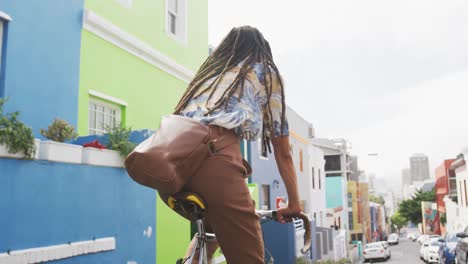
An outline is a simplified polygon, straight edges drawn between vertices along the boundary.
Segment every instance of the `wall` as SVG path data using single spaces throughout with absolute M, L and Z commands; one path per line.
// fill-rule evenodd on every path
M 5 111 L 21 111 L 20 119 L 33 128 L 35 135 L 39 137 L 39 128 L 46 128 L 55 116 L 66 120 L 73 125 L 77 126 L 77 104 L 80 55 L 81 23 L 83 4 L 83 0 L 74 0 L 64 1 L 60 0 L 40 1 L 17 0 L 13 1 L 2 1 L 0 10 L 10 15 L 12 20 L 8 25 L 8 35 L 6 43 L 4 96 L 10 98 L 5 107 Z
M 166 0 L 138 1 L 133 1 L 133 5 L 129 8 L 125 8 L 115 0 L 87 0 L 85 3 L 85 8 L 93 11 L 99 15 L 110 21 L 121 29 L 129 33 L 138 39 L 148 44 L 152 48 L 173 59 L 178 63 L 194 71 L 196 71 L 208 54 L 208 0 L 199 0 L 195 2 L 187 0 L 187 18 L 188 40 L 186 45 L 178 42 L 172 37 L 166 33 L 166 23 L 165 8 Z
M 0 254 L 10 250 L 26 249 L 108 237 L 115 237 L 116 249 L 108 252 L 87 255 L 56 261 L 58 263 L 125 263 L 130 260 L 139 263 L 155 263 L 155 229 L 156 217 L 154 208 L 156 208 L 155 191 L 137 184 L 129 177 L 123 169 L 38 161 L 28 161 L 8 159 L 0 159 L 0 210 L 5 217 L 0 217 L 0 236 L 3 240 L 0 244 Z M 152 231 L 150 235 L 143 233 L 149 226 Z
M 314 166 L 315 172 L 315 189 L 309 189 L 311 193 L 311 198 L 310 203 L 312 216 L 314 213 L 318 216 L 316 218 L 317 226 L 325 226 L 325 220 L 327 208 L 326 203 L 326 185 L 325 170 L 324 168 L 325 164 L 325 160 L 323 155 L 323 151 L 319 148 L 310 144 L 308 147 L 309 159 L 309 171 L 311 171 Z
M 360 182 L 359 185 L 361 195 L 362 207 L 361 209 L 362 211 L 363 222 L 362 223 L 364 227 L 364 229 L 366 241 L 371 241 L 372 239 L 370 225 L 371 221 L 370 216 L 370 210 L 368 184 L 367 182 Z
M 344 202 L 342 196 L 343 196 L 342 192 L 343 186 L 341 186 L 345 183 L 343 177 L 326 177 L 325 181 L 326 191 L 326 204 L 327 208 L 331 208 L 342 207 Z
M 350 233 L 354 240 L 358 240 L 357 236 L 352 236 L 354 234 L 361 234 L 362 232 L 362 225 L 360 221 L 360 215 L 358 201 L 363 200 L 358 196 L 359 184 L 357 181 L 348 181 L 347 184 L 348 192 L 348 196 L 350 193 L 351 197 L 351 202 L 349 203 L 349 195 L 348 198 L 348 204 L 352 204 L 351 205 L 352 213 L 353 217 L 352 221 L 353 225 L 353 229 L 350 228 Z
M 286 189 L 281 177 L 277 168 L 275 159 L 273 149 L 271 154 L 268 154 L 268 158 L 264 158 L 260 156 L 259 145 L 258 141 L 253 141 L 255 142 L 250 142 L 250 153 L 251 165 L 253 172 L 250 182 L 258 184 L 259 191 L 260 195 L 260 204 L 263 204 L 264 200 L 262 193 L 262 184 L 270 186 L 270 204 L 269 202 L 270 209 L 276 209 L 276 197 L 287 197 Z
M 161 116 L 171 113 L 182 93 L 185 89 L 188 81 L 169 73 L 168 69 L 162 66 L 156 66 L 134 55 L 134 53 L 141 54 L 139 51 L 130 53 L 117 45 L 112 41 L 122 42 L 121 39 L 108 41 L 97 33 L 86 27 L 83 31 L 79 104 L 79 132 L 84 135 L 88 133 L 88 108 L 91 89 L 124 102 L 128 105 L 120 105 L 123 112 L 123 123 L 135 129 L 148 128 L 157 128 Z M 121 37 L 130 38 L 122 41 L 131 46 L 137 42 L 145 44 L 145 50 L 152 50 L 167 59 L 171 65 L 184 71 L 191 77 L 208 54 L 208 41 L 207 4 L 206 0 L 199 1 L 195 4 L 188 0 L 188 41 L 186 45 L 179 43 L 165 32 L 165 0 L 149 1 L 134 1 L 130 8 L 125 8 L 116 1 L 112 0 L 86 1 L 86 9 L 91 11 L 109 29 L 108 33 L 112 35 L 114 31 L 125 32 Z

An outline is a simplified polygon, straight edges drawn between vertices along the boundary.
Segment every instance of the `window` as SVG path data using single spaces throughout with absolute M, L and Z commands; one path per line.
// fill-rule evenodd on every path
M 461 181 L 460 179 L 459 184 L 460 196 L 462 206 L 464 204 L 463 197 L 462 186 Z
M 166 0 L 166 7 L 167 11 L 166 15 L 167 25 L 167 30 L 168 34 L 172 35 L 179 41 L 186 42 L 186 6 L 187 0 Z
M 3 37 L 4 23 L 2 19 L 0 17 L 0 75 L 1 73 L 2 63 L 2 59 L 3 43 Z M 1 74 L 0 77 L 1 79 Z
M 348 212 L 348 213 L 349 229 L 352 230 L 354 229 L 353 222 L 353 214 L 352 212 Z
M 88 123 L 89 121 L 88 129 L 90 135 L 101 134 L 106 133 L 106 128 L 120 125 L 121 119 L 121 110 L 119 106 L 93 99 L 90 99 L 89 104 L 89 116 Z
M 259 158 L 264 160 L 268 160 L 267 151 L 269 150 L 263 150 L 262 144 L 262 140 L 258 140 L 258 148 Z
M 318 176 L 319 190 L 321 190 L 321 171 L 322 170 L 318 169 Z
M 353 198 L 352 193 L 348 193 L 348 208 L 351 208 L 352 211 L 352 196 Z
M 312 174 L 312 188 L 315 189 L 315 170 L 313 166 L 312 168 L 312 172 L 311 170 Z
M 326 159 L 325 166 L 325 171 L 340 171 L 341 169 L 341 156 L 339 155 L 328 155 L 330 156 L 325 156 L 325 161 Z
M 310 138 L 314 138 L 314 133 L 315 135 L 313 127 L 308 127 L 308 137 Z
M 464 188 L 465 202 L 465 206 L 468 206 L 468 200 L 467 191 L 467 187 L 466 180 L 464 180 Z
M 304 150 L 300 149 L 299 156 L 300 161 L 299 163 L 300 167 L 300 171 L 303 172 L 303 151 Z
M 270 208 L 270 185 L 266 184 L 262 184 L 261 189 L 262 187 L 262 204 L 261 209 L 265 210 L 269 210 Z

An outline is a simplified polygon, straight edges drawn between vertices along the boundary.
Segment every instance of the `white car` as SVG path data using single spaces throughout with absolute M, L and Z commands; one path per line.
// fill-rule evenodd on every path
M 391 253 L 388 242 L 384 241 L 381 241 L 376 243 L 382 243 L 383 246 L 386 254 L 386 259 L 390 259 L 391 257 Z
M 422 243 L 420 250 L 420 258 L 424 261 L 428 263 L 439 263 L 439 249 L 440 245 L 438 241 L 439 237 L 435 237 L 427 239 Z
M 421 246 L 425 240 L 429 238 L 429 235 L 422 235 L 417 238 L 417 241 Z
M 413 241 L 414 242 L 416 241 L 419 236 L 417 233 L 413 232 L 409 233 L 408 232 L 407 238 Z
M 390 234 L 387 240 L 388 244 L 390 245 L 395 244 L 399 244 L 399 238 L 398 234 L 394 233 Z
M 365 245 L 363 252 L 364 262 L 379 259 L 387 260 L 387 252 L 385 248 L 384 247 L 383 243 L 379 242 L 374 242 L 376 243 L 369 243 Z

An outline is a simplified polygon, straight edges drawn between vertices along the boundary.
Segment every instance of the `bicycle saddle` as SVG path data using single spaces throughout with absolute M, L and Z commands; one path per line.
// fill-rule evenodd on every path
M 198 219 L 203 218 L 204 214 L 206 211 L 206 205 L 202 198 L 194 193 L 186 192 L 183 192 L 168 196 L 164 201 L 169 207 L 177 213 L 191 221 Z

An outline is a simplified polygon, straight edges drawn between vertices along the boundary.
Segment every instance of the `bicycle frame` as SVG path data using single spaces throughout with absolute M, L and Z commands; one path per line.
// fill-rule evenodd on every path
M 206 233 L 203 222 L 203 218 L 200 214 L 200 217 L 196 219 L 197 232 L 196 236 L 197 240 L 196 246 L 192 250 L 192 251 L 187 259 L 180 259 L 176 264 L 192 264 L 196 254 L 197 250 L 199 250 L 198 263 L 201 264 L 209 264 L 207 252 L 207 243 L 209 242 L 216 241 L 215 235 L 210 233 Z M 256 210 L 256 214 L 261 218 L 268 219 L 275 219 L 276 215 L 276 211 L 272 211 Z M 306 226 L 306 236 L 310 236 L 310 224 L 308 220 L 307 216 L 303 215 L 299 218 L 303 219 L 304 223 Z M 309 250 L 310 246 L 310 240 L 305 242 L 304 248 L 300 250 L 304 254 Z M 274 264 L 274 260 L 272 255 L 267 251 L 270 256 L 269 264 Z

